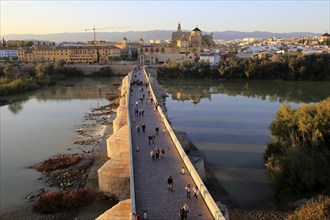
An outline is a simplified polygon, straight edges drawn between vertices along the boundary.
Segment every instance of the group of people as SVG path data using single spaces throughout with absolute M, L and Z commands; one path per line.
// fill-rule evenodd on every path
M 145 131 L 146 127 L 144 123 L 142 123 L 141 128 L 143 133 L 145 133 Z M 140 131 L 140 127 L 138 123 L 136 127 L 138 134 Z
M 197 199 L 200 192 L 197 186 L 197 185 L 192 189 L 193 195 L 193 196 L 196 200 Z M 191 189 L 190 184 L 187 184 L 185 188 L 187 198 L 191 199 L 190 198 Z
M 165 150 L 162 148 L 158 149 L 160 148 L 155 148 L 151 150 L 150 155 L 153 161 L 154 160 L 158 160 L 159 158 L 163 159 L 164 158 Z
M 143 97 L 139 97 L 136 101 L 135 104 L 135 116 L 143 116 L 144 114 L 144 109 L 140 106 L 140 102 L 142 105 L 144 101 L 144 99 L 146 104 L 150 104 L 149 103 L 153 104 L 154 101 L 151 96 L 150 99 L 146 98 L 145 99 L 144 91 L 144 87 L 143 89 L 144 84 L 142 80 L 138 79 L 136 75 L 135 74 L 135 79 L 132 84 L 137 87 L 138 86 L 142 86 L 138 88 L 139 93 L 141 93 Z M 164 157 L 165 151 L 163 148 L 155 147 L 150 151 L 150 156 L 153 161 L 159 160 L 159 158 L 163 159 Z M 190 199 L 191 190 L 193 192 L 193 196 L 196 200 L 197 199 L 200 192 L 197 186 L 196 186 L 191 189 L 190 184 L 187 184 L 184 189 L 185 189 L 187 198 Z M 189 206 L 185 203 L 180 206 L 180 210 L 179 215 L 181 220 L 187 219 L 188 218 Z M 154 134 L 148 135 L 148 141 L 149 145 L 155 144 L 156 134 L 158 137 L 160 129 L 159 126 L 155 126 Z M 172 176 L 169 176 L 167 180 L 168 190 L 169 192 L 173 192 L 173 187 L 174 183 L 173 178 Z M 144 134 L 145 132 L 146 127 L 144 123 L 140 126 L 138 123 L 136 126 L 137 131 L 140 132 L 140 128 Z M 158 110 L 157 109 L 159 105 L 155 100 L 154 106 L 154 110 Z M 145 84 L 146 88 L 145 92 L 146 91 L 150 92 L 147 88 L 147 84 Z M 165 132 L 165 129 L 163 129 L 163 132 Z M 137 150 L 138 152 L 138 148 L 137 146 Z M 149 129 L 148 132 L 149 134 Z
M 135 110 L 135 116 L 144 116 L 144 109 L 142 108 L 140 109 L 136 107 Z

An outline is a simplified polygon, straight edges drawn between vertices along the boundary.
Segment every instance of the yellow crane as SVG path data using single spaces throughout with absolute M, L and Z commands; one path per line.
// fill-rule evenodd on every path
M 93 27 L 94 28 L 89 28 L 84 30 L 87 31 L 93 31 L 94 33 L 94 42 L 96 42 L 96 32 L 94 31 L 99 30 L 114 29 L 125 28 L 131 28 L 131 26 L 127 26 L 115 27 L 101 28 L 95 28 L 95 24 Z

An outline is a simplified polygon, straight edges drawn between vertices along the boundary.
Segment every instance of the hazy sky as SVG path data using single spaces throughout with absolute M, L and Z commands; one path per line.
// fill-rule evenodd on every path
M 47 0 L 42 1 L 14 0 L 1 0 L 1 35 L 12 34 L 41 34 L 71 32 L 84 32 L 86 28 L 92 28 L 94 24 L 96 28 L 113 28 L 101 30 L 105 32 L 120 31 L 169 30 L 175 30 L 179 21 L 183 30 L 191 30 L 197 26 L 202 30 L 207 32 L 232 30 L 243 31 L 296 32 L 312 32 L 323 33 L 330 30 L 330 0 L 312 1 L 297 0 L 293 1 L 276 0 L 272 1 L 267 0 L 251 1 L 132 1 L 92 1 L 84 0 L 69 1 Z M 116 28 L 128 26 L 130 28 Z

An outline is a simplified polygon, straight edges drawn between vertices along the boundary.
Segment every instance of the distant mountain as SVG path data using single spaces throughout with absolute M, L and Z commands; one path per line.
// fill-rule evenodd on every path
M 155 30 L 151 31 L 140 31 L 118 32 L 96 32 L 97 39 L 108 41 L 120 42 L 125 35 L 128 40 L 134 41 L 138 41 L 141 37 L 145 40 L 164 40 L 171 39 L 172 33 L 174 31 L 168 30 Z M 47 34 L 15 34 L 5 35 L 1 36 L 1 39 L 10 40 L 46 40 L 54 42 L 61 42 L 65 41 L 70 42 L 75 42 L 80 41 L 85 42 L 93 39 L 93 32 L 84 32 L 80 33 L 69 33 Z M 271 37 L 283 38 L 296 37 L 311 37 L 323 35 L 321 33 L 303 32 L 277 33 L 257 31 L 251 32 L 229 31 L 224 31 L 222 32 L 213 32 L 214 39 L 224 39 L 229 40 L 247 38 L 262 38 L 260 39 Z
M 305 32 L 300 32 L 280 33 L 276 33 L 261 31 L 248 32 L 232 31 L 224 31 L 222 32 L 214 32 L 213 34 L 213 38 L 216 39 L 226 39 L 231 40 L 235 39 L 252 38 L 260 38 L 262 39 L 272 37 L 281 38 L 300 37 L 310 37 L 319 36 L 323 35 L 319 33 Z

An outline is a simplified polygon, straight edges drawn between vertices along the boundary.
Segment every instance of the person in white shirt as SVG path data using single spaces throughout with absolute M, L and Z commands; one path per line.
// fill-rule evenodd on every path
M 196 185 L 194 189 L 193 187 L 194 198 L 197 199 L 198 198 L 199 190 L 197 186 Z

